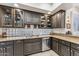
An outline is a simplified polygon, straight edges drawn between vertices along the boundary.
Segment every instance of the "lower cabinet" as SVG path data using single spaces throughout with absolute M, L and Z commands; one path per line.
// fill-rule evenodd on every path
M 56 38 L 52 38 L 52 50 L 56 52 L 58 55 L 63 56 L 70 56 L 70 42 L 64 41 L 61 40 Z
M 42 50 L 42 39 L 27 39 L 25 40 L 18 40 L 6 42 L 0 42 L 0 56 L 20 56 L 27 55 L 39 52 L 43 51 Z
M 4 56 L 13 56 L 13 45 L 9 45 L 5 47 L 4 50 Z
M 71 56 L 79 56 L 79 50 L 77 50 L 73 48 L 71 50 Z
M 58 44 L 60 45 L 59 48 L 59 52 L 58 52 L 60 56 L 70 56 L 70 47 L 67 46 L 62 44 Z
M 58 40 L 55 38 L 53 38 L 52 43 L 52 48 L 57 54 L 58 52 Z
M 0 42 L 0 56 L 13 56 L 13 41 L 9 42 Z
M 35 53 L 43 51 L 42 50 L 42 40 L 40 39 L 33 39 L 31 40 L 24 40 L 24 55 L 27 55 Z M 32 42 L 32 40 L 33 40 L 33 41 Z
M 4 51 L 3 47 L 0 47 L 0 56 L 3 56 L 4 55 Z M 1 46 L 1 45 L 0 44 L 0 46 Z
M 59 51 L 58 52 L 60 56 L 70 56 L 70 42 L 64 41 L 63 40 L 59 40 L 59 50 L 58 48 Z
M 18 41 L 14 41 L 14 56 L 23 56 L 23 40 L 16 40 Z
M 77 44 L 71 43 L 71 56 L 79 56 L 79 44 Z

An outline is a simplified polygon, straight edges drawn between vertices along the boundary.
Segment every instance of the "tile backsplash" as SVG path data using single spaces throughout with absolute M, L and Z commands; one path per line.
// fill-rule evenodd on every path
M 66 34 L 66 29 L 64 28 L 54 28 L 56 29 L 52 29 L 53 33 L 57 33 Z
M 52 29 L 31 29 L 19 28 L 0 28 L 1 29 L 3 30 L 0 32 L 1 33 L 2 32 L 6 32 L 7 34 L 7 36 L 26 36 L 39 35 L 46 35 L 51 33 L 52 31 Z

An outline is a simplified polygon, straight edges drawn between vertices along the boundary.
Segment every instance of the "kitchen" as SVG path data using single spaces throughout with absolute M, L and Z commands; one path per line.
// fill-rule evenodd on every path
M 17 3 L 0 3 L 0 56 L 79 56 L 79 21 L 78 23 L 79 19 L 79 4 L 77 3 L 23 3 L 25 4 Z

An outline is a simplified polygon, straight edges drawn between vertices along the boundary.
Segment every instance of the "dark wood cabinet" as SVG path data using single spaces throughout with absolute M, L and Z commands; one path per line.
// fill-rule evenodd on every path
M 23 40 L 16 40 L 18 41 L 14 41 L 14 56 L 23 56 Z
M 11 45 L 9 45 L 4 48 L 4 56 L 13 56 L 13 44 Z
M 21 9 L 17 8 L 15 8 L 7 6 L 0 6 L 0 27 L 18 27 L 16 28 L 20 27 L 24 27 L 24 25 L 29 24 L 40 24 L 41 22 L 40 18 L 41 18 L 42 13 L 35 12 Z
M 79 44 L 74 43 L 66 41 L 60 39 L 54 38 L 52 38 L 52 50 L 56 52 L 58 55 L 63 56 L 79 56 Z
M 71 43 L 71 56 L 79 56 L 79 44 L 77 44 Z
M 24 40 L 24 55 L 27 55 L 35 53 L 43 51 L 42 50 L 42 43 L 41 39 L 33 39 L 31 40 Z
M 61 10 L 59 11 L 53 15 L 51 17 L 52 24 L 52 28 L 65 28 L 65 11 L 63 10 Z
M 61 56 L 70 56 L 70 42 L 65 41 L 57 39 L 58 38 L 52 38 L 52 50 L 54 51 Z
M 65 28 L 65 12 L 61 12 L 60 21 L 60 26 L 61 28 Z
M 24 27 L 23 18 L 24 20 L 24 11 L 20 9 L 13 9 L 14 13 L 14 27 Z
M 4 6 L 0 6 L 0 26 L 3 27 L 13 27 L 14 20 L 13 19 L 13 8 Z
M 2 46 L 0 44 L 0 56 L 3 56 L 4 55 L 3 51 L 4 51 Z
M 41 22 L 40 17 L 41 19 L 41 13 L 34 12 L 30 11 L 26 11 L 25 9 L 24 14 L 24 24 L 40 24 Z
M 79 50 L 77 50 L 73 48 L 71 48 L 71 56 L 79 56 Z
M 13 56 L 13 41 L 8 41 L 10 42 L 0 42 L 0 56 Z
M 58 40 L 55 38 L 53 38 L 52 41 L 52 48 L 57 54 L 58 52 Z
M 61 56 L 70 56 L 70 42 L 65 41 L 61 40 L 59 42 L 59 49 L 58 54 Z

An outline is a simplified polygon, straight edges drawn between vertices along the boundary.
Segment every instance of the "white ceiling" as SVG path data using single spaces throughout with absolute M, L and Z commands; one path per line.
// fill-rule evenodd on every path
M 50 11 L 53 5 L 53 3 L 22 3 L 22 4 L 34 7 L 46 10 Z

